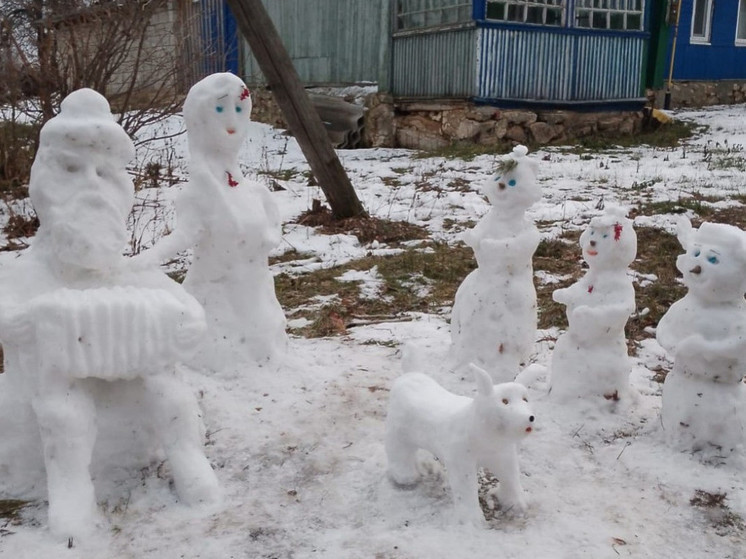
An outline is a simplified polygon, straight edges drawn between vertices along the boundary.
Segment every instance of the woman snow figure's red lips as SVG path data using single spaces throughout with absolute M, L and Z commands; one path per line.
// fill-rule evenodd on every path
M 227 133 L 231 135 L 235 133 L 236 131 L 235 129 L 231 128 L 227 129 L 226 128 Z
M 531 428 L 530 426 L 525 429 L 525 432 L 529 433 L 532 432 L 532 426 Z
M 595 256 L 598 255 L 598 251 L 594 250 L 589 250 L 588 249 L 587 254 L 591 256 Z

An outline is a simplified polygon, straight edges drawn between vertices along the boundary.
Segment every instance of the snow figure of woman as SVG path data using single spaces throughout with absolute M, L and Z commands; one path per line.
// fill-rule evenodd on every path
M 489 372 L 495 382 L 503 382 L 513 380 L 530 355 L 535 340 L 537 323 L 536 293 L 533 281 L 532 258 L 540 240 L 538 229 L 525 215 L 526 210 L 541 198 L 541 191 L 536 182 L 536 163 L 527 156 L 527 147 L 519 145 L 501 161 L 495 174 L 485 184 L 484 191 L 492 207 L 473 229 L 465 233 L 464 240 L 474 251 L 478 267 L 467 276 L 456 293 L 451 320 L 452 353 L 459 367 L 474 362 Z
M 113 468 L 121 467 L 121 458 L 137 457 L 153 461 L 160 448 L 166 453 L 180 499 L 188 503 L 215 501 L 219 492 L 217 479 L 203 452 L 202 421 L 196 398 L 176 375 L 175 363 L 188 353 L 205 331 L 204 313 L 197 301 L 159 270 L 142 271 L 121 255 L 128 237 L 125 224 L 134 199 L 134 189 L 124 164 L 135 155 L 131 140 L 113 118 L 107 101 L 95 91 L 84 89 L 73 92 L 62 103 L 59 115 L 48 121 L 41 131 L 40 146 L 31 171 L 29 192 L 41 224 L 32 246 L 5 270 L 0 284 L 0 337 L 4 350 L 5 373 L 0 379 L 0 430 L 7 434 L 13 424 L 12 441 L 2 447 L 10 453 L 0 457 L 3 484 L 19 481 L 18 490 L 35 492 L 31 473 L 45 471 L 51 531 L 64 537 L 81 536 L 96 526 L 98 516 L 91 469 L 110 459 Z M 140 433 L 143 446 L 130 450 L 133 433 Z M 107 475 L 97 474 L 97 483 L 101 484 Z M 121 436 L 106 438 L 114 432 Z
M 627 268 L 636 257 L 637 241 L 632 223 L 620 208 L 609 208 L 604 215 L 593 218 L 580 238 L 580 245 L 588 270 L 581 279 L 569 287 L 555 290 L 552 298 L 565 306 L 569 325 L 567 331 L 557 339 L 551 360 L 550 395 L 561 400 L 590 396 L 600 396 L 613 403 L 623 398 L 628 392 L 628 379 L 631 368 L 624 331 L 627 320 L 635 308 L 635 292 Z
M 208 334 L 198 353 L 196 365 L 219 371 L 234 362 L 264 364 L 283 355 L 287 345 L 285 316 L 275 294 L 274 281 L 268 265 L 268 254 L 281 242 L 281 225 L 278 210 L 267 188 L 261 184 L 244 178 L 239 167 L 238 155 L 249 130 L 252 104 L 249 91 L 241 79 L 229 73 L 218 73 L 206 77 L 191 88 L 185 100 L 184 111 L 190 154 L 190 178 L 176 204 L 177 225 L 175 231 L 142 256 L 144 263 L 161 262 L 190 247 L 194 247 L 192 262 L 182 285 L 203 305 L 207 316 Z
M 746 442 L 746 386 L 742 381 L 746 367 L 746 303 L 743 296 L 746 291 L 746 235 L 739 229 L 727 224 L 705 223 L 694 230 L 688 220 L 683 219 L 679 225 L 678 238 L 686 252 L 677 257 L 676 265 L 688 290 L 685 296 L 673 304 L 660 321 L 657 328 L 657 341 L 673 356 L 674 364 L 664 383 L 662 399 L 662 424 L 669 442 L 680 450 L 700 451 L 703 458 L 708 459 L 728 455 Z

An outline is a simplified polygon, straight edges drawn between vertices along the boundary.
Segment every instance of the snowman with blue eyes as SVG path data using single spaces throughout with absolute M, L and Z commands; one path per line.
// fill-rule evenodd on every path
M 662 404 L 662 424 L 668 441 L 682 451 L 698 452 L 703 459 L 716 459 L 727 456 L 746 444 L 746 386 L 743 382 L 746 357 L 746 234 L 735 226 L 705 222 L 695 230 L 687 219 L 682 219 L 678 228 L 678 238 L 686 252 L 677 258 L 676 265 L 688 290 L 685 296 L 673 304 L 660 321 L 657 328 L 657 341 L 674 359 L 673 369 L 667 376 L 663 387 Z
M 613 407 L 628 394 L 628 379 L 631 368 L 624 331 L 627 320 L 635 308 L 635 294 L 628 268 L 636 256 L 637 240 L 632 224 L 621 208 L 609 207 L 603 215 L 593 218 L 579 240 L 588 271 L 574 285 L 553 291 L 553 300 L 566 306 L 568 330 L 557 339 L 551 358 L 550 394 L 553 399 L 565 401 L 581 398 Z
M 478 267 L 467 276 L 456 293 L 451 319 L 452 353 L 458 368 L 473 362 L 489 372 L 496 383 L 513 380 L 530 356 L 536 338 L 537 316 L 536 293 L 533 281 L 532 258 L 540 240 L 538 229 L 525 215 L 526 210 L 541 199 L 541 190 L 536 181 L 536 163 L 527 156 L 527 147 L 519 145 L 499 163 L 497 171 L 484 185 L 484 191 L 491 205 L 490 209 L 474 228 L 464 234 L 463 239 L 474 251 Z
M 275 293 L 274 280 L 268 265 L 268 254 L 281 242 L 281 224 L 278 209 L 268 190 L 263 184 L 246 179 L 241 172 L 238 157 L 249 130 L 252 104 L 249 90 L 241 79 L 231 73 L 217 73 L 206 77 L 191 88 L 185 100 L 183 111 L 190 153 L 189 181 L 176 202 L 176 229 L 151 249 L 138 256 L 141 265 L 164 262 L 180 252 L 193 247 L 193 257 L 183 285 L 203 306 L 207 315 L 208 335 L 201 346 L 194 364 L 216 371 L 236 362 L 262 365 L 280 359 L 287 347 L 286 320 Z

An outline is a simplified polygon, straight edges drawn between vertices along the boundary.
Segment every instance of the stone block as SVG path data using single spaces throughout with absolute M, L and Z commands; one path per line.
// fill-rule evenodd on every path
M 510 124 L 528 125 L 533 123 L 537 121 L 537 114 L 530 111 L 509 110 L 502 113 L 502 117 L 506 118 Z

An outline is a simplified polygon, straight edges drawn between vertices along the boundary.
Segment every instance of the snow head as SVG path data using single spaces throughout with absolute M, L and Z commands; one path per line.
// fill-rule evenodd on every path
M 474 400 L 481 429 L 486 431 L 482 434 L 487 437 L 499 437 L 520 439 L 531 433 L 535 417 L 528 402 L 527 391 L 526 387 L 516 382 L 510 382 L 493 385 L 490 377 L 477 367 L 472 366 L 473 373 L 478 386 L 479 394 Z
M 127 239 L 126 220 L 133 203 L 134 189 L 125 166 L 134 155 L 134 148 L 131 140 L 120 126 L 116 123 L 105 98 L 93 90 L 81 89 L 72 93 L 63 100 L 59 114 L 44 125 L 40 135 L 40 146 L 31 171 L 29 191 L 32 202 L 40 220 L 40 226 L 35 245 L 48 248 L 62 263 L 85 269 L 99 269 L 111 267 L 120 260 Z
M 609 208 L 604 215 L 593 218 L 588 227 L 580 237 L 580 244 L 584 259 L 592 269 L 600 270 L 609 269 L 624 269 L 635 259 L 637 250 L 637 237 L 632 225 L 632 221 L 625 217 L 624 211 L 618 208 Z
M 683 280 L 691 295 L 709 302 L 722 302 L 742 299 L 746 289 L 746 236 L 743 231 L 731 225 L 705 222 L 697 229 L 693 229 L 689 221 L 685 220 L 679 223 L 678 237 L 686 252 L 677 258 L 676 265 L 683 276 Z
M 183 112 L 189 135 L 190 148 L 193 153 L 214 154 L 223 153 L 229 156 L 236 156 L 248 132 L 252 103 L 249 90 L 241 79 L 231 73 L 217 73 L 208 76 L 192 86 L 185 100 Z
M 493 206 L 506 212 L 522 212 L 541 199 L 541 190 L 536 181 L 536 163 L 527 157 L 528 149 L 522 145 L 518 145 L 500 162 L 494 175 L 485 183 L 484 191 Z

